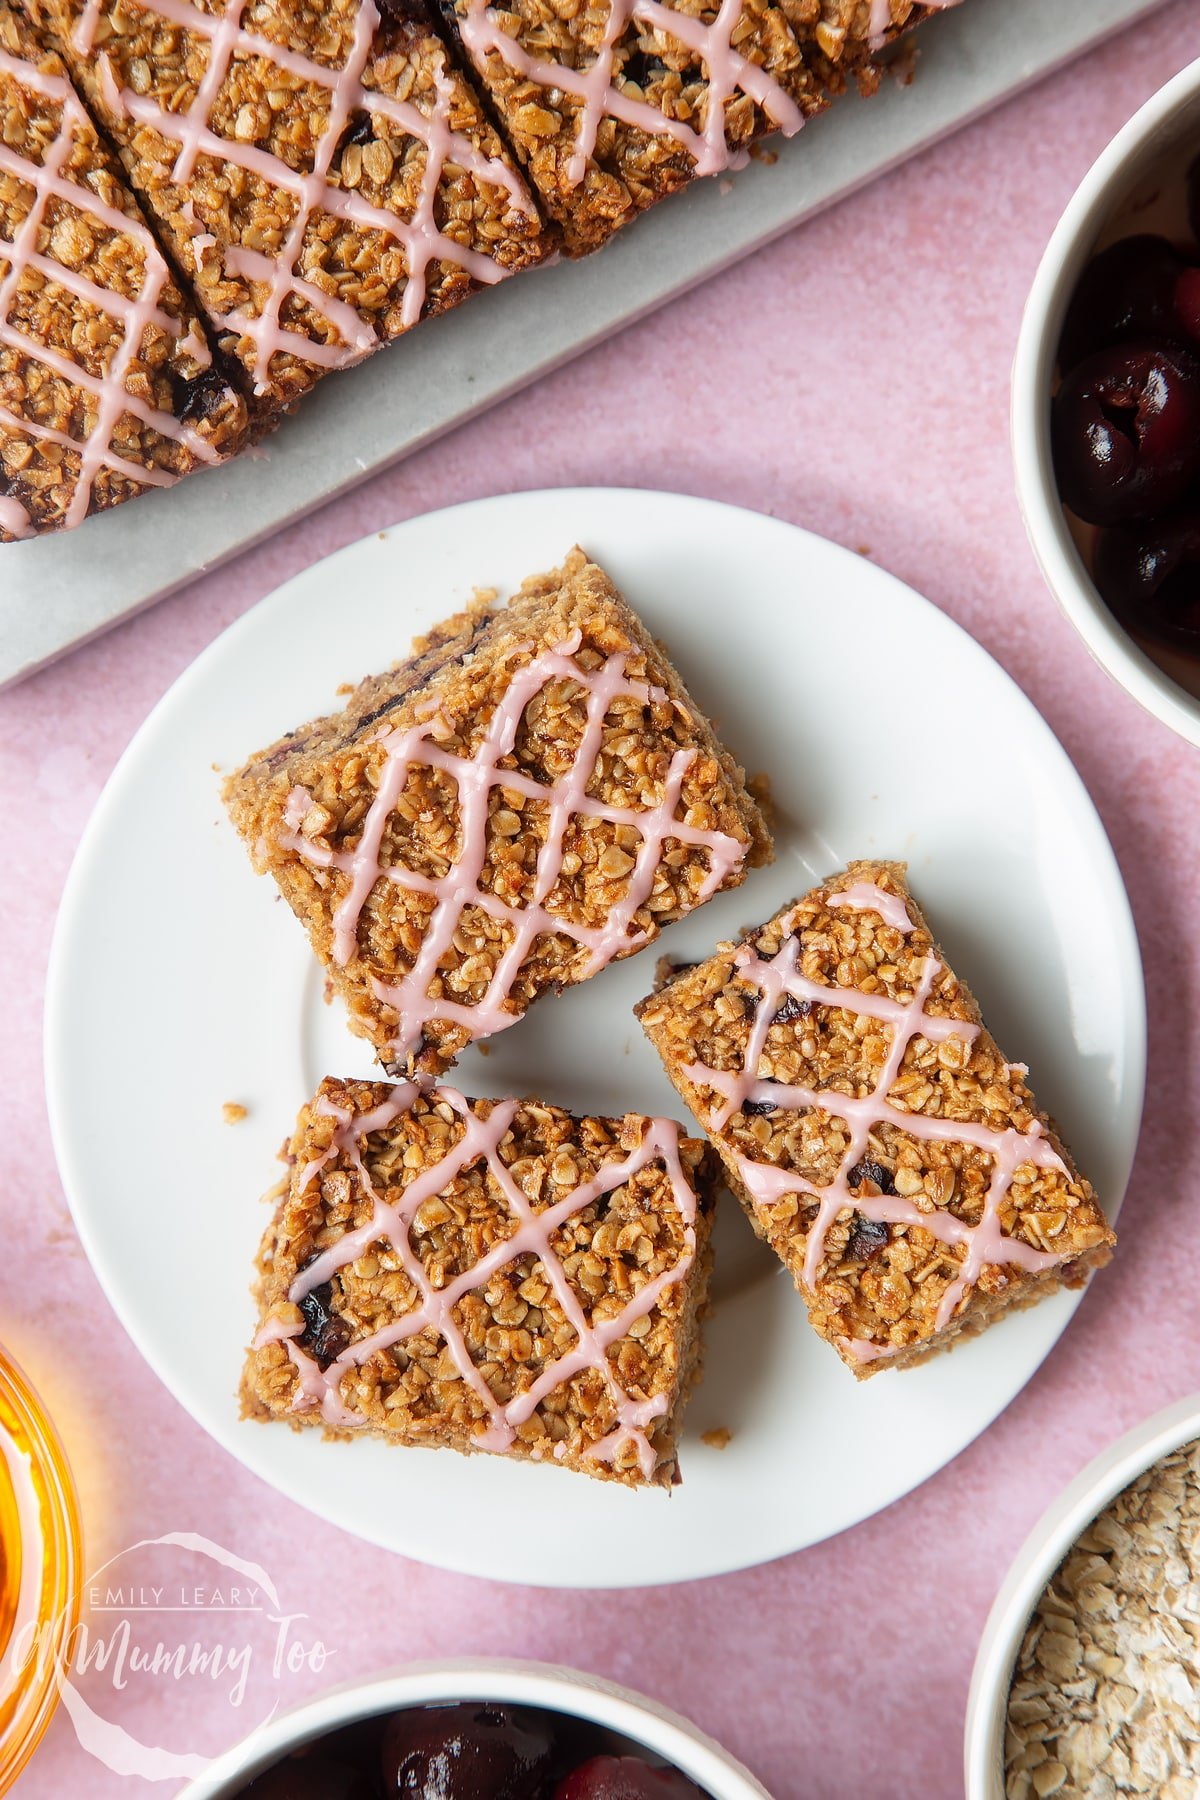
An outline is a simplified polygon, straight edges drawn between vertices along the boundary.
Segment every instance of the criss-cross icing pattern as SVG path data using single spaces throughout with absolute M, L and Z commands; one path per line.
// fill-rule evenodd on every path
M 600 1375 L 608 1389 L 616 1421 L 612 1429 L 583 1452 L 587 1459 L 611 1463 L 628 1447 L 634 1448 L 644 1480 L 652 1479 L 658 1458 L 647 1429 L 671 1407 L 668 1392 L 637 1400 L 620 1385 L 608 1354 L 691 1268 L 696 1250 L 696 1200 L 679 1160 L 678 1129 L 669 1119 L 648 1119 L 639 1146 L 537 1213 L 499 1153 L 519 1106 L 517 1101 L 495 1102 L 486 1119 L 458 1092 L 447 1087 L 430 1090 L 429 1100 L 448 1104 L 463 1126 L 462 1135 L 447 1156 L 412 1179 L 394 1201 L 385 1199 L 372 1182 L 361 1148 L 370 1133 L 388 1130 L 412 1105 L 422 1087 L 405 1082 L 371 1112 L 356 1114 L 321 1096 L 314 1111 L 337 1121 L 329 1148 L 296 1172 L 296 1192 L 303 1193 L 333 1158 L 345 1156 L 372 1211 L 369 1220 L 316 1257 L 291 1283 L 287 1298 L 296 1305 L 383 1239 L 392 1245 L 419 1296 L 419 1305 L 346 1348 L 324 1370 L 300 1344 L 305 1322 L 269 1319 L 255 1338 L 255 1348 L 282 1341 L 299 1378 L 292 1409 L 302 1413 L 318 1409 L 325 1424 L 337 1429 L 359 1429 L 370 1422 L 342 1398 L 345 1376 L 370 1358 L 433 1328 L 442 1338 L 461 1377 L 481 1405 L 487 1423 L 472 1441 L 477 1449 L 504 1453 L 547 1395 L 590 1370 Z M 620 1312 L 602 1321 L 589 1318 L 552 1246 L 553 1235 L 570 1218 L 657 1162 L 664 1169 L 683 1228 L 683 1249 L 674 1263 L 646 1282 Z M 576 1336 L 574 1346 L 548 1364 L 533 1383 L 507 1403 L 497 1400 L 472 1358 L 453 1310 L 470 1291 L 482 1289 L 497 1271 L 530 1254 L 539 1261 L 558 1306 Z M 512 1233 L 473 1265 L 441 1288 L 434 1288 L 408 1235 L 419 1207 L 481 1161 L 516 1222 Z
M 418 1047 L 425 1024 L 432 1020 L 465 1026 L 472 1039 L 505 1030 L 521 1015 L 505 1006 L 523 965 L 541 934 L 565 936 L 590 953 L 580 979 L 649 941 L 649 931 L 630 931 L 635 914 L 650 896 L 666 839 L 705 851 L 710 862 L 695 903 L 713 895 L 744 862 L 748 846 L 730 835 L 694 826 L 678 813 L 684 777 L 697 752 L 680 748 L 672 757 L 658 805 L 644 809 L 606 804 L 587 792 L 600 755 L 605 719 L 615 700 L 627 696 L 644 703 L 665 701 L 664 691 L 625 677 L 625 653 L 611 654 L 598 670 L 585 669 L 575 658 L 582 637 L 579 632 L 514 672 L 473 757 L 464 758 L 438 745 L 438 714 L 407 729 L 384 729 L 378 740 L 387 752 L 374 798 L 354 848 L 338 851 L 304 836 L 301 828 L 314 800 L 301 786 L 289 795 L 279 845 L 347 878 L 334 914 L 333 961 L 344 967 L 357 951 L 359 917 L 370 893 L 380 879 L 435 900 L 413 968 L 397 983 L 371 976 L 373 990 L 400 1018 L 391 1054 L 400 1060 Z M 641 840 L 621 898 L 612 906 L 602 926 L 589 927 L 546 905 L 562 873 L 567 828 L 575 816 L 636 828 Z M 413 767 L 428 767 L 451 775 L 459 792 L 460 850 L 448 874 L 437 879 L 380 858 L 385 829 Z M 489 795 L 500 786 L 544 804 L 549 812 L 530 904 L 514 907 L 479 884 L 488 850 Z M 551 786 L 500 763 L 511 756 L 524 709 L 548 682 L 566 679 L 587 691 L 584 731 L 569 772 Z M 428 993 L 468 906 L 480 910 L 512 932 L 481 1000 L 468 1005 Z
M 462 39 L 480 72 L 486 75 L 488 55 L 496 54 L 518 76 L 581 101 L 574 145 L 566 170 L 567 185 L 577 187 L 584 179 L 602 118 L 611 117 L 651 135 L 671 137 L 693 157 L 697 176 L 743 166 L 749 152 L 730 150 L 725 133 L 725 109 L 738 90 L 754 101 L 785 136 L 793 136 L 803 124 L 803 113 L 783 87 L 767 71 L 732 48 L 732 37 L 742 14 L 743 0 L 723 0 L 712 24 L 661 0 L 611 0 L 603 36 L 591 63 L 581 70 L 529 51 L 505 29 L 500 16 L 485 0 L 471 0 L 458 19 Z M 613 83 L 614 50 L 633 19 L 683 46 L 704 64 L 707 80 L 704 124 L 701 130 L 625 93 Z
M 68 173 L 72 155 L 80 140 L 94 139 L 94 129 L 69 82 L 0 49 L 0 76 L 59 110 L 59 129 L 39 164 L 0 138 L 0 170 L 33 191 L 33 202 L 12 241 L 0 241 L 0 318 L 0 345 L 50 370 L 95 402 L 94 424 L 86 440 L 81 442 L 46 424 L 0 405 L 0 428 L 70 451 L 80 460 L 63 525 L 73 528 L 87 515 L 96 478 L 104 468 L 146 487 L 164 487 L 178 479 L 173 473 L 122 457 L 112 442 L 122 415 L 131 415 L 163 437 L 183 445 L 197 461 L 218 462 L 217 451 L 193 428 L 127 389 L 127 379 L 142 350 L 144 331 L 153 325 L 173 339 L 181 339 L 182 325 L 158 304 L 170 280 L 168 266 L 144 223 L 107 203 Z M 27 275 L 52 283 L 121 324 L 123 334 L 102 375 L 90 372 L 54 346 L 34 340 L 9 318 Z M 57 200 L 138 246 L 143 261 L 137 297 L 103 287 L 53 257 L 46 212 Z M 35 523 L 15 494 L 0 494 L 0 524 L 17 539 L 33 536 Z M 202 368 L 210 363 L 208 349 L 194 332 L 186 339 L 187 349 Z M 70 466 L 62 464 L 63 480 L 70 480 Z
M 828 1232 L 842 1210 L 849 1207 L 867 1220 L 923 1230 L 945 1245 L 962 1252 L 957 1277 L 945 1287 L 936 1318 L 937 1330 L 945 1329 L 987 1265 L 1015 1265 L 1028 1272 L 1042 1272 L 1070 1258 L 1039 1250 L 1002 1232 L 999 1210 L 1021 1165 L 1070 1174 L 1036 1119 L 1025 1132 L 910 1112 L 889 1098 L 910 1044 L 919 1037 L 934 1045 L 955 1038 L 973 1041 L 979 1027 L 959 1020 L 931 1015 L 924 1009 L 943 965 L 929 954 L 910 1002 L 904 1003 L 849 987 L 830 987 L 805 978 L 799 967 L 800 943 L 795 934 L 786 938 L 775 957 L 765 960 L 747 944 L 733 958 L 741 979 L 760 990 L 741 1070 L 724 1073 L 697 1062 L 686 1067 L 688 1079 L 723 1096 L 706 1121 L 709 1130 L 718 1134 L 747 1102 L 774 1109 L 817 1111 L 846 1122 L 849 1141 L 832 1181 L 822 1187 L 793 1170 L 748 1158 L 726 1137 L 722 1144 L 754 1201 L 767 1208 L 791 1193 L 816 1199 L 819 1209 L 806 1238 L 803 1279 L 810 1292 L 818 1289 Z M 804 1004 L 841 1009 L 877 1020 L 890 1028 L 890 1049 L 872 1090 L 863 1097 L 758 1078 L 770 1024 L 787 999 Z M 884 1125 L 922 1142 L 968 1145 L 987 1155 L 992 1169 L 979 1223 L 970 1225 L 945 1208 L 924 1209 L 903 1196 L 852 1191 L 848 1177 L 868 1152 L 870 1134 Z M 827 906 L 874 910 L 884 922 L 908 934 L 915 929 L 902 898 L 866 881 L 825 897 Z M 846 1337 L 841 1347 L 862 1363 L 895 1353 L 891 1346 Z
M 443 59 L 435 74 L 436 99 L 431 113 L 363 84 L 380 16 L 373 0 L 359 0 L 351 47 L 345 65 L 334 69 L 249 30 L 241 22 L 246 0 L 229 0 L 224 12 L 208 14 L 181 0 L 140 0 L 140 9 L 209 44 L 206 70 L 188 110 L 174 113 L 118 84 L 110 58 L 102 49 L 97 61 L 103 98 L 110 113 L 148 127 L 179 147 L 170 179 L 186 185 L 201 155 L 260 178 L 294 199 L 295 212 L 278 253 L 269 256 L 240 244 L 219 244 L 199 221 L 190 237 L 195 269 L 211 276 L 211 253 L 219 255 L 221 278 L 264 285 L 267 294 L 260 308 L 211 313 L 217 324 L 250 340 L 256 393 L 268 391 L 271 358 L 284 352 L 324 369 L 344 368 L 360 360 L 379 343 L 373 328 L 354 308 L 305 278 L 297 269 L 311 221 L 321 212 L 368 232 L 385 232 L 404 248 L 407 266 L 401 313 L 406 328 L 418 322 L 425 304 L 429 265 L 437 260 L 459 267 L 481 284 L 495 284 L 509 272 L 498 261 L 443 234 L 435 219 L 439 188 L 448 162 L 508 196 L 513 208 L 532 217 L 533 205 L 517 173 L 501 159 L 488 157 L 448 123 L 454 89 Z M 308 171 L 301 173 L 262 146 L 213 133 L 211 111 L 234 61 L 260 58 L 328 95 L 328 113 Z M 370 204 L 358 191 L 331 181 L 329 172 L 353 113 L 366 112 L 426 146 L 419 197 L 410 217 Z M 326 344 L 282 322 L 282 311 L 290 299 L 303 301 L 333 328 L 339 342 Z M 79 54 L 91 55 L 99 18 L 108 0 L 88 0 L 71 39 Z

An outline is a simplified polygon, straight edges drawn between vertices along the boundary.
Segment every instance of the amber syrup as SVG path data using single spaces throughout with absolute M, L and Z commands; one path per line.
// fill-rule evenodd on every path
M 60 1676 L 78 1618 L 81 1541 L 78 1504 L 69 1465 L 52 1422 L 21 1368 L 0 1348 L 0 1795 L 12 1787 L 47 1728 L 58 1698 Z

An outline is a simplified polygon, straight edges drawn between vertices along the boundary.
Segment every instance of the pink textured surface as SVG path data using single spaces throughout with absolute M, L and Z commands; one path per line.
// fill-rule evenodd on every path
M 1040 251 L 1070 191 L 1109 136 L 1155 88 L 1200 51 L 1200 15 L 1181 0 L 1147 24 L 655 318 L 297 528 L 0 699 L 4 791 L 11 797 L 0 970 L 6 1006 L 1 1068 L 7 1113 L 5 1291 L 0 1330 L 61 1416 L 76 1455 L 93 1561 L 151 1533 L 193 1528 L 266 1565 L 337 1652 L 326 1675 L 295 1680 L 286 1699 L 418 1655 L 503 1653 L 565 1660 L 639 1687 L 705 1722 L 784 1800 L 952 1800 L 958 1792 L 961 1725 L 970 1665 L 984 1616 L 1011 1555 L 1048 1500 L 1114 1434 L 1198 1383 L 1200 1258 L 1187 1121 L 1200 1113 L 1200 1068 L 1192 1046 L 1200 973 L 1194 926 L 1195 867 L 1200 856 L 1200 760 L 1096 671 L 1043 590 L 1016 513 L 1007 449 L 1007 378 L 1020 309 Z M 1041 1374 L 987 1435 L 920 1492 L 846 1536 L 759 1571 L 635 1597 L 521 1591 L 442 1574 L 384 1556 L 318 1522 L 235 1466 L 176 1406 L 124 1337 L 83 1260 L 54 1169 L 38 1079 L 41 991 L 57 896 L 88 812 L 119 752 L 164 689 L 229 621 L 299 568 L 373 528 L 497 487 L 606 483 L 671 487 L 767 509 L 869 553 L 963 622 L 1019 680 L 1069 748 L 1102 812 L 1129 885 L 1146 956 L 1151 1020 L 1148 1108 L 1118 1256 Z M 30 1798 L 138 1792 L 83 1755 L 61 1710 L 19 1789 Z M 178 1706 L 189 1708 L 184 1737 L 233 1740 L 243 1725 L 209 1685 L 164 1686 L 138 1722 L 180 1742 Z M 556 1518 L 569 1527 L 567 1478 Z

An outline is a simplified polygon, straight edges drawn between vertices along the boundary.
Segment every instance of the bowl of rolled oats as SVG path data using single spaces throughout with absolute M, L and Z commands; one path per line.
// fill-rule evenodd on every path
M 1128 1433 L 1091 1463 L 1048 1510 L 1021 1549 L 1000 1591 L 985 1628 L 972 1677 L 965 1736 L 966 1800 L 1114 1800 L 1129 1794 L 1160 1800 L 1195 1800 L 1200 1791 L 1200 1398 L 1199 1394 L 1181 1400 Z

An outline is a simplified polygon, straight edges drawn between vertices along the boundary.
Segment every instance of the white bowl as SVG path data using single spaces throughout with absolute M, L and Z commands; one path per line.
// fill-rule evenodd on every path
M 329 1732 L 368 1717 L 422 1704 L 480 1700 L 542 1708 L 594 1723 L 624 1737 L 679 1769 L 715 1800 L 771 1800 L 766 1791 L 740 1763 L 686 1719 L 647 1698 L 586 1673 L 558 1666 L 503 1659 L 458 1659 L 444 1662 L 413 1664 L 373 1680 L 337 1687 L 285 1714 L 275 1716 L 213 1762 L 205 1774 L 186 1789 L 180 1800 L 231 1800 L 254 1775 L 262 1773 L 289 1751 Z
M 1072 197 L 1047 246 L 1025 306 L 1012 372 L 1011 427 L 1018 499 L 1034 554 L 1058 603 L 1099 665 L 1146 709 L 1191 742 L 1200 745 L 1200 701 L 1171 678 L 1121 627 L 1098 594 L 1069 528 L 1055 482 L 1050 445 L 1050 399 L 1057 348 L 1067 303 L 1104 227 L 1157 165 L 1188 140 L 1200 151 L 1200 59 L 1172 79 L 1141 108 L 1101 154 Z
M 1007 1703 L 1014 1666 L 1026 1626 L 1042 1591 L 1082 1531 L 1121 1491 L 1159 1459 L 1200 1437 L 1200 1393 L 1180 1400 L 1127 1433 L 1086 1467 L 1045 1513 L 1017 1555 L 989 1614 L 974 1667 L 967 1707 L 964 1760 L 966 1800 L 1004 1800 L 1003 1758 Z

